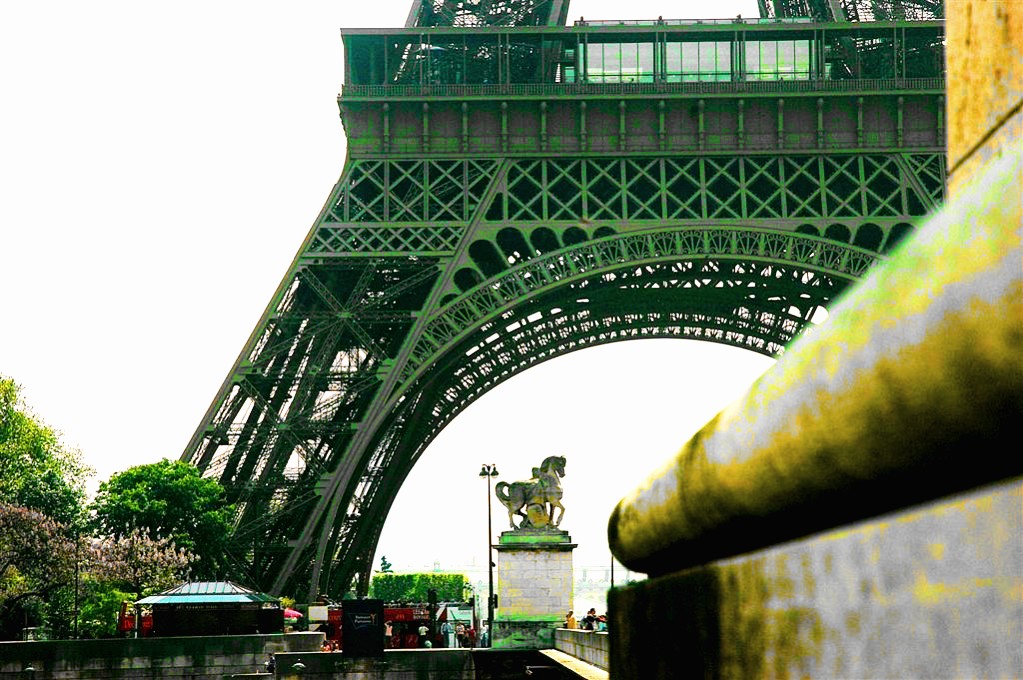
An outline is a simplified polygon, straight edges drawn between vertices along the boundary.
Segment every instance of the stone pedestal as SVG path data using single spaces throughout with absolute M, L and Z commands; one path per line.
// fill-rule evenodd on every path
M 575 547 L 568 532 L 556 529 L 518 530 L 503 532 L 496 547 L 498 554 L 498 608 L 495 612 L 493 647 L 514 648 L 553 648 L 553 630 L 561 625 L 567 612 L 573 608 L 573 569 L 572 552 Z

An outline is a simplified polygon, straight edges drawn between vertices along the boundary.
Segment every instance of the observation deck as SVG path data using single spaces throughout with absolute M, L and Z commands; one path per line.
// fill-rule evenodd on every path
M 576 21 L 572 26 L 437 26 L 394 29 L 343 29 L 346 56 L 345 83 L 338 102 L 353 156 L 387 155 L 697 152 L 917 149 L 937 152 L 944 148 L 944 20 L 861 22 L 819 22 L 804 18 L 624 21 Z
M 346 57 L 345 84 L 340 96 L 341 103 L 362 99 L 417 97 L 540 97 L 584 95 L 643 96 L 666 94 L 812 94 L 820 92 L 922 91 L 939 92 L 944 88 L 944 20 L 818 23 L 807 18 L 733 19 L 626 21 L 576 21 L 573 26 L 487 27 L 422 27 L 399 29 L 342 29 Z

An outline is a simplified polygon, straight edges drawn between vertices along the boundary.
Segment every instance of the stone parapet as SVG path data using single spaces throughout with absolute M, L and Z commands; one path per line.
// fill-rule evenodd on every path
M 919 678 L 1018 677 L 1023 669 L 1023 580 L 1023 479 L 1015 480 L 729 560 L 720 561 L 611 591 L 610 603 L 612 642 L 610 671 L 613 678 L 746 678 L 769 677 L 836 678 Z
M 543 662 L 543 658 L 536 650 L 403 649 L 385 651 L 384 659 L 348 659 L 341 653 L 283 654 L 278 656 L 278 680 L 334 680 L 340 678 L 351 680 L 390 680 L 399 679 L 432 680 L 510 680 L 524 677 L 526 668 Z M 294 666 L 299 663 L 303 666 L 300 673 Z
M 573 630 L 561 628 L 554 631 L 554 648 L 598 668 L 606 671 L 610 670 L 610 642 L 608 633 L 582 630 Z
M 175 679 L 222 678 L 226 676 L 259 673 L 269 653 L 305 652 L 318 650 L 323 640 L 323 633 L 294 633 L 294 634 L 86 640 L 65 640 L 0 643 L 0 678 L 21 678 L 30 666 L 34 671 L 33 680 L 140 680 L 154 678 Z

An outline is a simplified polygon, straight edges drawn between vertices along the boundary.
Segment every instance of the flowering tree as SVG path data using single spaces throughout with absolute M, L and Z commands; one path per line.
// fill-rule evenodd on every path
M 77 573 L 79 557 L 87 552 L 83 547 L 83 541 L 75 536 L 63 525 L 39 512 L 0 502 L 0 622 L 9 619 L 13 611 L 31 599 L 45 600 L 56 590 L 73 582 Z
M 93 539 L 91 550 L 90 576 L 100 582 L 105 582 L 133 595 L 138 599 L 144 596 L 173 586 L 186 578 L 191 564 L 197 559 L 187 550 L 176 548 L 171 538 L 152 538 L 142 529 L 137 528 L 118 538 Z

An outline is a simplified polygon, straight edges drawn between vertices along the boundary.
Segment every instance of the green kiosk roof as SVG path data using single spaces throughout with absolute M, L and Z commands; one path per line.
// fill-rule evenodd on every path
M 278 603 L 279 599 L 266 594 L 258 592 L 229 581 L 202 581 L 200 582 L 188 582 L 169 590 L 139 600 L 136 604 L 143 605 L 201 604 L 252 603 Z

